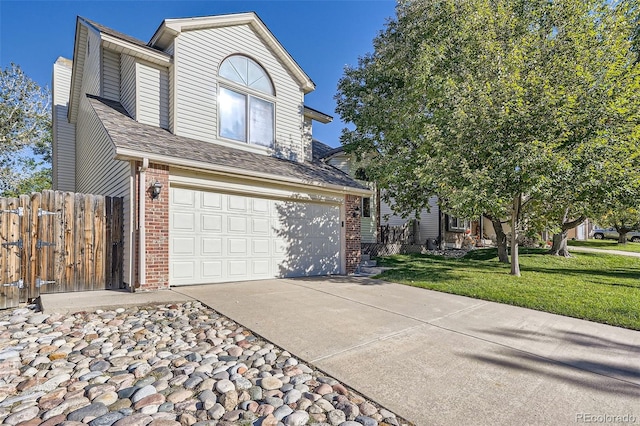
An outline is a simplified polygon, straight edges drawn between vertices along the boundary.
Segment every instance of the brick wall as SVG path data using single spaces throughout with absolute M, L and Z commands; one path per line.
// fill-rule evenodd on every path
M 345 207 L 346 249 L 346 273 L 351 274 L 355 272 L 361 260 L 361 222 L 360 213 L 361 197 L 352 195 L 345 195 Z M 356 207 L 359 210 L 356 212 Z
M 169 175 L 168 166 L 151 163 L 146 172 L 146 190 L 143 195 L 145 200 L 145 214 L 146 274 L 146 282 L 144 286 L 140 286 L 137 254 L 139 253 L 138 244 L 139 237 L 136 241 L 136 261 L 135 265 L 136 275 L 136 287 L 145 290 L 169 289 Z M 153 199 L 151 195 L 151 187 L 156 181 L 162 184 L 162 189 L 159 197 Z M 135 184 L 138 192 L 140 184 Z

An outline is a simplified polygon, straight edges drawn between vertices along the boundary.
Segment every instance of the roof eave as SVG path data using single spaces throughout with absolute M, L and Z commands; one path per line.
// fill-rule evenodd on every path
M 72 70 L 69 99 L 69 106 L 67 114 L 67 117 L 70 123 L 75 123 L 79 106 L 82 81 L 79 69 L 84 68 L 85 56 L 84 49 L 80 49 L 80 38 L 82 29 L 85 28 L 88 32 L 89 28 L 79 16 L 76 16 L 76 28 L 74 42 L 74 49 L 72 59 Z
M 304 108 L 304 116 L 312 119 L 321 123 L 325 124 L 329 123 L 333 121 L 333 117 L 327 114 L 321 112 L 315 109 L 309 107 L 305 105 Z
M 166 53 L 150 48 L 145 48 L 109 35 L 101 33 L 101 42 L 103 46 L 115 51 L 127 54 L 159 65 L 168 66 L 172 60 L 172 56 Z
M 139 160 L 146 158 L 151 162 L 195 170 L 204 170 L 215 173 L 229 176 L 247 178 L 254 180 L 266 182 L 277 182 L 300 187 L 321 189 L 342 194 L 363 195 L 370 195 L 372 190 L 326 183 L 317 181 L 313 182 L 266 173 L 259 172 L 252 170 L 243 170 L 241 172 L 236 168 L 208 163 L 155 154 L 142 151 L 116 147 L 116 153 L 115 158 L 120 160 L 131 161 Z

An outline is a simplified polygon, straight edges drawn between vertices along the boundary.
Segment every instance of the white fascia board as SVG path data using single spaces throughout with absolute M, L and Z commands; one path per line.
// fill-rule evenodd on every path
M 170 65 L 172 61 L 172 56 L 166 53 L 154 50 L 150 48 L 144 48 L 112 36 L 105 34 L 101 34 L 102 45 L 112 50 L 116 50 L 134 57 L 140 58 L 152 63 L 161 65 L 166 67 Z
M 72 60 L 72 72 L 69 99 L 69 106 L 67 114 L 67 117 L 70 123 L 75 124 L 77 117 L 80 99 L 80 95 L 82 84 L 82 73 L 78 70 L 80 69 L 84 70 L 84 64 L 86 55 L 84 46 L 80 47 L 80 40 L 82 35 L 82 31 L 88 31 L 90 28 L 77 17 L 76 24 L 76 29 L 74 41 L 74 50 Z
M 322 189 L 329 192 L 336 192 L 342 194 L 347 194 L 363 196 L 371 196 L 372 192 L 370 189 L 363 189 L 325 183 L 319 182 L 310 182 L 303 179 L 291 178 L 249 170 L 240 170 L 236 168 L 189 160 L 179 158 L 153 154 L 120 148 L 116 148 L 116 154 L 115 158 L 121 160 L 131 160 L 138 161 L 142 158 L 148 158 L 150 162 L 176 166 L 193 170 L 204 170 L 224 175 L 235 177 L 242 177 L 264 182 L 278 182 L 300 187 Z
M 303 113 L 305 117 L 312 119 L 323 124 L 329 123 L 333 121 L 333 117 L 327 114 L 321 112 L 309 107 L 304 106 L 304 111 Z

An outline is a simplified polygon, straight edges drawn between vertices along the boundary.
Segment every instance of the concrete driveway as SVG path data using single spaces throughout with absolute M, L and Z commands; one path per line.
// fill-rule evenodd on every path
M 308 279 L 284 279 L 173 288 L 177 292 L 197 299 L 342 381 L 356 390 L 419 425 L 486 424 L 568 424 L 623 420 L 640 422 L 640 332 L 504 305 L 363 278 L 332 277 Z

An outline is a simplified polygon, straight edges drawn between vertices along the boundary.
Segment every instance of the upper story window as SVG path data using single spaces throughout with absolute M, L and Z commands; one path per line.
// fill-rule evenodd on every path
M 275 117 L 274 92 L 273 85 L 266 71 L 258 64 L 247 56 L 233 55 L 223 61 L 219 70 L 219 76 L 222 77 L 219 92 L 219 135 L 225 138 L 257 145 L 272 147 L 274 142 L 274 121 Z

